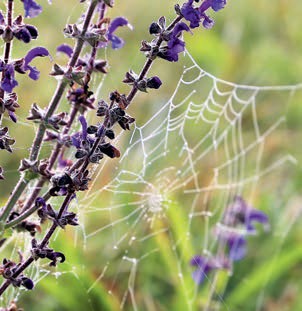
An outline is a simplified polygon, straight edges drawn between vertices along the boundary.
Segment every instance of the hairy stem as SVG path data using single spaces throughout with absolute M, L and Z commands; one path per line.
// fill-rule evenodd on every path
M 147 74 L 149 71 L 154 61 L 154 59 L 148 58 L 141 71 L 139 75 L 138 81 L 142 80 Z M 134 98 L 138 91 L 137 85 L 133 85 L 127 97 L 128 105 L 129 105 Z M 172 30 L 174 27 L 182 18 L 183 17 L 179 16 L 167 27 L 167 31 Z M 159 37 L 156 43 L 156 47 L 160 47 L 163 41 L 164 40 L 160 37 Z
M 50 239 L 58 226 L 57 223 L 53 223 L 52 225 L 47 232 L 39 246 L 40 249 L 42 249 L 48 244 Z M 34 260 L 33 256 L 30 256 L 25 262 L 20 265 L 13 275 L 13 279 L 19 276 L 25 269 L 29 267 Z M 71 200 L 74 194 L 73 193 L 69 193 L 65 198 L 63 202 L 59 211 L 58 217 L 62 217 L 62 216 L 68 207 Z M 1 285 L 0 290 L 0 296 L 4 293 L 11 283 L 11 280 L 7 280 Z
M 66 87 L 68 83 L 64 80 L 61 80 L 58 84 L 57 88 L 53 97 L 52 98 L 45 116 L 45 122 L 50 118 L 57 108 L 64 93 Z M 44 123 L 41 123 L 39 127 L 31 149 L 29 159 L 33 161 L 37 160 L 42 144 L 46 129 L 46 127 Z M 23 189 L 19 188 L 14 190 L 7 203 L 3 210 L 5 210 L 0 217 L 0 220 L 5 220 L 13 208 L 15 204 L 22 194 L 26 187 L 26 184 Z M 82 36 L 86 33 L 93 16 L 94 11 L 98 2 L 92 1 L 89 6 L 86 13 L 83 27 L 82 32 Z M 68 65 L 70 71 L 75 66 L 84 44 L 84 42 L 82 39 L 78 39 L 71 59 L 70 60 Z M 21 175 L 18 185 L 25 183 L 25 179 Z M 8 4 L 12 4 L 13 0 L 9 0 Z

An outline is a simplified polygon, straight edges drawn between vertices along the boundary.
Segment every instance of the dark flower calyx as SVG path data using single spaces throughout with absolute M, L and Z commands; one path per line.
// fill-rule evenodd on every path
M 32 246 L 31 253 L 34 260 L 38 260 L 39 258 L 43 259 L 44 258 L 50 259 L 51 261 L 49 265 L 50 266 L 56 266 L 58 262 L 63 263 L 65 260 L 65 256 L 63 253 L 59 252 L 55 252 L 53 249 L 46 247 L 41 248 L 35 239 L 33 239 L 32 242 Z
M 108 157 L 112 158 L 116 158 L 120 157 L 120 153 L 118 149 L 117 149 L 109 143 L 104 143 L 99 146 L 99 150 L 103 153 L 107 155 Z
M 70 175 L 66 172 L 62 174 L 56 175 L 54 175 L 51 179 L 53 186 L 49 191 L 50 195 L 52 196 L 56 196 L 65 195 L 68 193 L 73 193 L 76 191 L 83 191 L 88 189 L 88 183 L 90 179 L 88 176 L 89 173 L 87 169 L 83 174 L 81 171 L 76 170 Z
M 13 277 L 13 276 L 19 267 L 20 264 L 17 264 L 14 262 L 5 258 L 4 257 L 2 265 L 0 265 L 0 273 L 3 277 L 4 278 L 10 281 L 13 286 L 16 287 L 24 286 L 26 289 L 31 290 L 33 289 L 34 285 L 33 281 L 29 278 L 26 277 L 22 274 L 16 277 Z
M 46 126 L 50 126 L 55 129 L 58 130 L 60 129 L 60 126 L 64 126 L 68 123 L 65 121 L 66 115 L 65 111 L 60 113 L 52 116 L 46 120 L 45 121 Z
M 161 28 L 158 23 L 154 22 L 150 25 L 149 29 L 149 33 L 152 34 L 160 34 L 162 29 Z
M 133 85 L 137 87 L 137 89 L 143 92 L 147 92 L 147 88 L 151 88 L 158 89 L 162 83 L 161 82 L 159 78 L 155 76 L 155 77 L 139 79 L 139 76 L 133 72 L 131 69 L 130 71 L 126 73 L 125 78 L 123 81 L 125 83 L 129 85 Z
M 77 217 L 77 214 L 72 212 L 66 212 L 61 218 L 57 220 L 58 224 L 61 228 L 65 228 L 66 225 L 76 226 L 79 225 Z
M 93 96 L 93 92 L 88 90 L 88 87 L 80 87 L 76 88 L 74 85 L 68 92 L 67 97 L 68 100 L 71 104 L 76 105 L 82 114 L 88 109 L 95 109 L 94 105 L 93 104 L 95 100 Z
M 101 117 L 101 116 L 105 116 L 109 110 L 109 106 L 108 105 L 104 100 L 100 100 L 102 101 L 98 102 L 98 108 L 96 114 Z
M 154 60 L 157 56 L 159 52 L 159 46 L 153 41 L 150 43 L 146 41 L 142 41 L 140 51 L 144 52 L 146 56 L 152 60 Z
M 107 129 L 105 133 L 105 136 L 109 138 L 110 139 L 114 139 L 115 138 L 115 134 L 113 130 L 111 129 Z
M 27 120 L 42 120 L 44 118 L 45 112 L 44 110 L 39 107 L 35 102 L 34 105 L 33 103 L 30 111 L 30 115 L 27 118 Z
M 120 108 L 124 110 L 129 104 L 129 102 L 125 94 L 121 94 L 117 91 L 112 91 L 114 92 L 111 92 L 109 97 L 111 101 L 113 101 L 118 104 Z
M 25 158 L 21 160 L 20 165 L 18 170 L 21 172 L 23 171 L 30 170 L 34 172 L 38 172 L 39 160 L 32 161 L 28 159 Z
M 93 125 L 90 125 L 87 129 L 87 133 L 89 134 L 93 134 L 97 133 L 98 127 Z
M 49 163 L 47 159 L 31 161 L 29 159 L 23 158 L 25 159 L 22 159 L 18 170 L 21 172 L 26 171 L 31 172 L 31 174 L 28 174 L 26 175 L 28 179 L 32 179 L 36 177 L 36 174 L 38 174 L 49 179 L 53 174 L 52 172 L 48 170 L 48 163 Z
M 25 43 L 29 43 L 31 40 L 36 39 L 37 39 L 38 35 L 38 31 L 37 28 L 32 25 L 25 24 L 23 23 L 23 19 L 21 15 L 20 15 L 14 20 L 12 29 L 13 33 L 13 34 L 16 38 L 17 39 L 24 42 Z
M 39 203 L 38 200 L 43 198 L 37 198 L 35 202 L 35 206 L 38 208 L 40 207 L 37 212 L 38 215 L 40 219 L 41 224 L 45 222 L 47 219 L 56 220 L 57 216 L 57 214 L 50 204 L 46 204 L 44 200 L 42 207 Z
M 11 147 L 15 142 L 15 140 L 8 135 L 8 127 L 3 127 L 5 128 L 0 128 L 0 150 L 8 150 L 6 151 L 11 152 L 13 151 Z
M 64 29 L 64 33 L 67 37 L 81 39 L 89 44 L 93 47 L 94 47 L 100 42 L 105 42 L 107 41 L 105 37 L 106 30 L 98 28 L 98 27 L 94 26 L 90 27 L 83 35 L 81 27 L 80 29 L 77 24 L 68 24 Z
M 126 113 L 122 108 L 115 106 L 110 110 L 109 121 L 109 127 L 112 127 L 117 121 L 119 125 L 120 125 L 122 129 L 126 130 L 130 130 L 130 124 L 134 122 L 135 120 L 135 119 L 126 114 Z
M 0 113 L 3 114 L 7 109 L 10 118 L 14 121 L 16 120 L 16 117 L 14 113 L 15 113 L 16 109 L 20 107 L 17 101 L 18 99 L 17 94 L 15 93 L 5 93 L 3 98 L 0 98 Z

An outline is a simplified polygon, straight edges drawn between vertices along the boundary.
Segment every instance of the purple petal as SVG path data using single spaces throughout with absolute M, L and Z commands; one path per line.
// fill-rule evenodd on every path
M 198 284 L 202 283 L 204 279 L 212 270 L 217 269 L 228 269 L 230 266 L 229 260 L 223 258 L 219 259 L 215 257 L 210 258 L 197 255 L 190 260 L 190 264 L 197 267 L 197 268 L 192 274 L 194 281 Z
M 211 19 L 211 18 L 204 14 L 204 18 L 203 23 L 202 22 L 204 28 L 209 29 L 211 29 L 214 25 L 214 20 Z
M 242 236 L 235 236 L 235 234 L 232 238 L 228 239 L 229 251 L 229 258 L 234 261 L 236 261 L 240 260 L 245 257 L 245 256 L 247 252 L 246 245 L 246 241 L 244 237 Z
M 5 91 L 9 93 L 11 93 L 13 90 L 18 84 L 18 83 L 15 79 L 15 73 L 14 68 L 12 64 L 9 64 L 5 66 L 5 68 L 4 77 L 1 84 L 1 88 Z
M 192 266 L 196 266 L 199 267 L 203 265 L 204 265 L 205 262 L 205 260 L 206 262 L 205 257 L 198 255 L 194 256 L 190 261 L 190 263 Z
M 32 49 L 31 49 L 27 54 L 24 59 L 25 61 L 25 68 L 34 58 L 39 57 L 43 57 L 48 56 L 50 55 L 47 49 L 43 47 L 37 47 Z
M 35 200 L 35 205 L 39 207 L 43 207 L 46 208 L 46 201 L 43 199 L 45 198 L 39 197 Z
M 57 47 L 57 52 L 61 52 L 66 54 L 70 59 L 73 53 L 73 49 L 70 45 L 66 44 L 63 44 Z
M 0 24 L 5 24 L 5 19 L 1 11 L 0 12 Z
M 124 46 L 124 40 L 113 34 L 116 30 L 118 27 L 127 26 L 131 29 L 132 29 L 131 23 L 130 25 L 128 22 L 128 20 L 123 17 L 117 17 L 111 22 L 109 26 L 107 36 L 108 34 L 108 40 L 112 42 L 112 48 L 114 49 L 118 49 Z
M 82 115 L 80 115 L 79 118 L 78 118 L 82 126 L 82 139 L 85 140 L 87 139 L 87 122 L 84 116 Z
M 125 26 L 129 24 L 127 19 L 123 17 L 118 17 L 113 20 L 112 21 L 109 26 L 108 29 L 108 35 L 110 35 L 119 27 Z
M 198 10 L 199 10 L 200 13 L 204 13 L 205 11 L 211 7 L 212 3 L 213 0 L 205 0 L 201 5 Z
M 15 113 L 11 111 L 8 111 L 9 116 L 11 120 L 15 123 L 17 122 L 17 117 Z
M 247 215 L 246 216 L 246 220 L 245 222 L 247 231 L 250 232 L 255 232 L 256 230 L 253 224 L 253 222 L 257 222 L 263 224 L 263 226 L 266 228 L 264 229 L 268 228 L 269 220 L 267 215 L 263 212 L 259 210 L 255 209 L 250 209 L 252 210 L 249 210 Z
M 192 277 L 196 284 L 200 285 L 204 280 L 206 276 L 206 275 L 205 271 L 201 268 L 196 270 L 192 273 Z
M 192 6 L 193 2 L 193 0 L 189 0 L 187 3 L 183 4 L 182 8 L 181 9 L 181 13 L 186 20 L 190 22 L 190 27 L 193 28 L 199 27 L 200 21 L 200 15 L 198 9 L 197 9 Z
M 72 144 L 74 146 L 77 148 L 80 148 L 81 146 L 81 139 L 80 135 L 81 136 L 79 132 L 76 133 L 71 136 Z
M 214 11 L 218 11 L 224 8 L 226 4 L 226 0 L 212 0 L 212 2 L 211 6 Z
M 183 31 L 185 31 L 190 32 L 190 28 L 185 23 L 181 22 L 177 24 L 174 28 L 172 33 L 172 37 L 176 37 L 177 36 Z
M 109 36 L 108 34 L 108 39 L 110 40 L 112 44 L 112 48 L 115 49 L 119 49 L 123 47 L 125 43 L 124 40 L 119 37 L 115 35 L 111 35 Z
M 42 47 L 37 47 L 32 49 L 27 53 L 27 54 L 24 59 L 24 69 L 25 71 L 29 70 L 30 71 L 29 76 L 31 79 L 36 80 L 40 77 L 39 76 L 40 73 L 37 68 L 29 65 L 29 64 L 34 58 L 39 57 L 43 57 L 48 56 L 50 55 L 47 49 L 46 49 Z
M 26 17 L 32 18 L 38 16 L 42 11 L 42 7 L 35 2 L 36 1 L 30 0 L 21 0 L 23 3 L 24 4 L 25 16 Z

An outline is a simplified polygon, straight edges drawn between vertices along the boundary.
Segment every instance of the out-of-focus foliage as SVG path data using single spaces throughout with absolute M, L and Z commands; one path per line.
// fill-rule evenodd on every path
M 255 1 L 251 0 L 240 1 L 230 0 L 225 9 L 215 15 L 216 26 L 211 30 L 195 29 L 193 35 L 185 34 L 188 50 L 201 67 L 219 77 L 238 83 L 262 85 L 291 84 L 302 82 L 302 52 L 301 19 L 299 14 L 302 10 L 302 2 L 298 0 Z M 284 183 L 280 185 L 280 202 L 275 191 L 257 198 L 258 208 L 268 211 L 274 211 L 274 203 L 283 205 L 283 215 L 272 215 L 273 223 L 279 224 L 278 235 L 250 241 L 251 255 L 236 266 L 224 295 L 221 310 L 256 310 L 257 302 L 263 306 L 261 310 L 275 311 L 300 310 L 302 303 L 301 294 L 302 261 L 300 213 L 302 206 L 302 199 L 299 193 L 302 184 L 301 171 L 302 156 L 301 143 L 302 98 L 295 97 L 287 106 L 287 141 L 280 140 L 278 131 L 275 135 L 276 145 L 272 147 L 272 154 L 286 147 L 299 161 L 294 173 L 284 176 Z M 106 279 L 96 283 L 91 291 L 87 291 L 102 271 L 106 256 L 95 241 L 93 248 L 86 248 L 79 242 L 74 246 L 74 232 L 60 232 L 53 245 L 65 250 L 68 262 L 56 268 L 64 273 L 59 277 L 48 276 L 38 283 L 34 293 L 30 292 L 22 294 L 20 304 L 25 306 L 25 310 L 119 310 L 120 301 L 113 295 L 108 295 Z M 134 27 L 132 33 L 127 29 L 121 29 L 120 33 L 127 43 L 122 50 L 113 51 L 109 49 L 101 55 L 110 61 L 109 73 L 102 89 L 102 96 L 106 97 L 111 89 L 118 89 L 123 92 L 128 91 L 121 81 L 129 68 L 138 71 L 144 62 L 144 56 L 139 52 L 140 40 L 148 38 L 148 25 L 162 15 L 172 18 L 174 1 L 121 1 L 117 0 L 114 9 L 110 12 L 111 16 L 126 16 Z M 165 250 L 165 243 L 169 243 L 166 236 L 162 235 L 157 244 L 161 254 L 159 261 L 154 256 L 142 267 L 153 277 L 149 279 L 139 280 L 140 286 L 135 288 L 138 301 L 145 307 L 137 310 L 187 310 L 181 286 L 174 288 L 173 272 L 178 264 L 172 254 Z M 41 45 L 48 48 L 56 61 L 64 63 L 67 59 L 55 55 L 56 46 L 67 41 L 59 30 L 63 29 L 67 21 L 73 23 L 84 5 L 75 0 L 53 0 L 51 7 L 43 0 L 44 12 L 31 22 L 39 27 L 40 34 L 39 39 L 27 47 Z M 24 119 L 31 104 L 35 102 L 42 106 L 46 106 L 57 83 L 47 75 L 51 68 L 50 60 L 36 60 L 37 66 L 42 69 L 41 78 L 37 83 L 21 76 L 19 86 L 16 90 L 19 94 L 20 112 Z M 145 109 L 150 105 L 155 105 L 169 98 L 183 69 L 182 63 L 172 64 L 159 60 L 151 71 L 160 76 L 164 84 L 156 96 L 139 96 L 129 110 L 139 124 L 145 120 Z M 8 168 L 10 181 L 1 186 L 1 201 L 10 192 L 18 175 L 17 170 L 19 160 L 26 154 L 32 138 L 31 130 L 27 135 L 16 130 L 11 133 L 20 141 L 17 148 L 22 148 L 12 157 L 1 157 L 3 166 Z M 169 215 L 177 233 L 183 227 L 179 215 Z M 17 43 L 14 47 L 14 57 L 22 56 L 25 48 Z M 262 276 L 268 265 L 271 270 L 267 283 L 263 284 Z M 298 216 L 295 223 L 290 222 L 291 213 Z M 276 248 L 281 248 L 275 258 L 270 257 Z M 96 223 L 95 218 L 90 221 L 86 219 L 85 224 Z M 146 244 L 146 251 L 155 246 Z M 18 5 L 15 12 L 23 8 Z M 128 274 L 124 282 L 128 282 Z

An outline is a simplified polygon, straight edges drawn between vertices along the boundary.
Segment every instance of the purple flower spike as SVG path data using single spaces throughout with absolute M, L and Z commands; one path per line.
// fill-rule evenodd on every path
M 36 1 L 30 0 L 21 0 L 23 3 L 24 4 L 25 16 L 26 17 L 32 18 L 38 16 L 42 11 L 42 7 L 35 2 Z
M 38 47 L 31 49 L 27 54 L 24 59 L 24 69 L 25 71 L 29 70 L 29 77 L 34 80 L 37 80 L 39 77 L 40 72 L 39 72 L 37 68 L 29 65 L 29 64 L 34 58 L 39 57 L 43 57 L 48 56 L 50 55 L 47 49 L 46 49 L 42 47 Z
M 132 29 L 132 25 L 130 24 L 129 24 L 128 20 L 123 17 L 116 17 L 110 24 L 108 30 L 107 37 L 108 35 L 108 40 L 111 41 L 113 50 L 114 49 L 119 49 L 123 47 L 124 45 L 124 40 L 117 36 L 113 34 L 118 27 L 127 26 L 131 29 Z
M 228 269 L 230 268 L 230 264 L 227 259 L 209 258 L 203 256 L 197 255 L 191 259 L 190 264 L 195 267 L 197 267 L 197 268 L 192 274 L 192 276 L 194 280 L 198 285 L 201 284 L 211 271 L 217 269 Z
M 87 122 L 84 116 L 82 115 L 80 116 L 78 117 L 80 118 L 78 118 L 82 126 L 82 139 L 85 140 L 87 139 Z
M 70 59 L 73 53 L 73 49 L 70 45 L 66 44 L 63 44 L 57 47 L 57 52 L 61 52 L 66 54 Z

